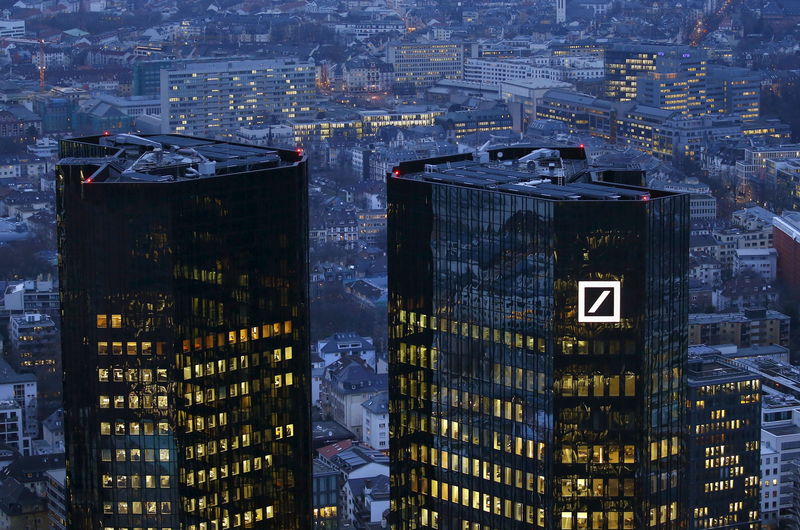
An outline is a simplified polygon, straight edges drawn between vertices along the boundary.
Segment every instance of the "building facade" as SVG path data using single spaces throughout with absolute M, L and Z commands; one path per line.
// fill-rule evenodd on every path
M 431 41 L 433 42 L 407 43 L 394 43 L 389 46 L 387 52 L 387 62 L 393 66 L 395 74 L 395 83 L 421 88 L 430 86 L 440 79 L 461 79 L 463 75 L 464 61 L 464 44 L 447 41 Z
M 4 444 L 15 449 L 22 455 L 31 455 L 31 440 L 37 437 L 39 432 L 38 426 L 37 387 L 36 377 L 31 373 L 17 373 L 4 359 L 0 358 L 0 423 L 5 424 L 0 433 L 0 443 Z
M 120 135 L 63 140 L 57 169 L 60 267 L 64 332 L 62 338 L 65 383 L 65 410 L 69 528 L 272 528 L 291 529 L 311 527 L 311 454 L 309 429 L 310 365 L 307 343 L 307 171 L 305 158 L 297 153 L 172 135 L 147 137 Z
M 58 329 L 53 321 L 49 316 L 36 313 L 10 314 L 9 321 L 9 350 L 7 358 L 16 371 L 34 373 L 38 384 L 38 406 L 48 414 L 60 406 L 62 394 L 62 367 L 59 345 L 60 338 Z
M 774 310 L 758 309 L 748 309 L 742 312 L 724 313 L 694 313 L 689 315 L 689 340 L 692 345 L 703 344 L 709 345 L 734 344 L 739 347 L 763 346 L 773 344 L 789 347 L 790 317 Z
M 611 45 L 605 52 L 605 98 L 617 101 L 630 101 L 636 99 L 639 93 L 637 89 L 640 81 L 647 82 L 648 74 L 659 74 L 652 79 L 671 74 L 663 80 L 671 82 L 663 88 L 680 92 L 692 85 L 692 92 L 697 96 L 701 95 L 700 88 L 705 86 L 706 60 L 703 51 L 686 45 L 673 45 L 628 43 Z
M 691 503 L 689 510 L 689 528 L 724 528 L 734 530 L 755 530 L 760 528 L 761 414 L 760 381 L 754 374 L 712 356 L 704 356 L 690 360 L 688 373 L 687 414 L 688 427 L 687 458 L 691 464 L 687 469 L 687 486 Z
M 800 213 L 792 212 L 773 218 L 773 239 L 775 248 L 778 254 L 777 277 L 794 295 L 800 294 Z
M 688 286 L 687 273 L 689 206 L 687 195 L 586 181 L 556 185 L 560 181 L 580 180 L 586 165 L 583 149 L 540 150 L 520 147 L 489 150 L 483 163 L 470 158 L 417 162 L 398 165 L 388 185 L 390 434 L 393 528 L 684 528 L 682 443 Z
M 314 116 L 316 112 L 316 66 L 310 62 L 286 59 L 246 60 L 200 63 L 182 63 L 171 69 L 162 69 L 160 73 L 162 132 L 214 137 L 221 135 L 231 135 L 242 127 L 250 127 L 272 123 L 280 120 Z

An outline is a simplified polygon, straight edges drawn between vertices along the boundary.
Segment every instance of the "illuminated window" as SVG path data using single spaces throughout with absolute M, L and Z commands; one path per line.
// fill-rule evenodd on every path
M 104 328 L 108 327 L 108 322 L 107 315 L 103 314 L 98 314 L 96 317 L 96 322 L 97 328 Z
M 122 326 L 122 316 L 118 314 L 112 314 L 111 317 L 111 327 L 114 328 L 121 328 Z

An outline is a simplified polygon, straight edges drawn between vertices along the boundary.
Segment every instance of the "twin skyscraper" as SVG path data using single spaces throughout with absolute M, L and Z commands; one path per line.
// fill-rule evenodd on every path
M 683 411 L 687 342 L 689 197 L 645 188 L 641 172 L 592 169 L 581 148 L 512 147 L 400 164 L 388 178 L 389 346 L 391 487 L 390 528 L 493 529 L 664 529 L 685 527 Z M 311 529 L 310 361 L 308 343 L 308 183 L 306 158 L 296 152 L 172 135 L 149 136 L 113 135 L 63 141 L 57 175 L 69 514 L 73 528 L 203 530 L 231 528 Z

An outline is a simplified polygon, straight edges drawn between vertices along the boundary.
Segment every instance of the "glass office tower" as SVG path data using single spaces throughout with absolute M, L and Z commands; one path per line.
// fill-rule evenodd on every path
M 311 452 L 309 439 L 310 367 L 307 346 L 307 171 L 305 159 L 297 153 L 174 135 L 152 136 L 113 135 L 62 141 L 57 172 L 57 206 L 62 304 L 65 419 L 70 528 L 89 529 L 179 529 L 268 528 L 293 529 L 310 527 Z
M 393 528 L 485 529 L 490 528 L 602 529 L 685 528 L 686 520 L 682 498 L 684 416 L 682 410 L 687 341 L 688 196 L 596 181 L 598 177 L 616 178 L 616 173 L 589 170 L 582 149 L 551 150 L 514 147 L 480 154 L 481 161 L 465 155 L 400 164 L 388 180 L 390 436 Z

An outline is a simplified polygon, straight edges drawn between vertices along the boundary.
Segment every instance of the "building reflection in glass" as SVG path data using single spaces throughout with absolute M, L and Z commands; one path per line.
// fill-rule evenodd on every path
M 310 526 L 309 361 L 307 346 L 307 173 L 305 159 L 295 153 L 172 135 L 146 137 L 121 135 L 63 140 L 57 174 L 58 225 L 62 303 L 65 416 L 70 527 L 116 529 L 304 528 Z
M 597 529 L 684 528 L 686 519 L 681 489 L 683 478 L 683 388 L 687 342 L 688 198 L 680 195 L 595 180 L 621 175 L 588 172 L 582 150 L 540 151 L 531 161 L 513 162 L 533 149 L 492 150 L 484 162 L 471 161 L 470 155 L 401 164 L 389 179 L 390 388 L 392 480 L 392 525 L 396 528 L 510 528 Z M 610 322 L 581 322 L 578 313 L 579 281 L 619 285 L 619 289 L 589 289 L 584 317 L 611 314 L 617 296 L 621 315 Z

